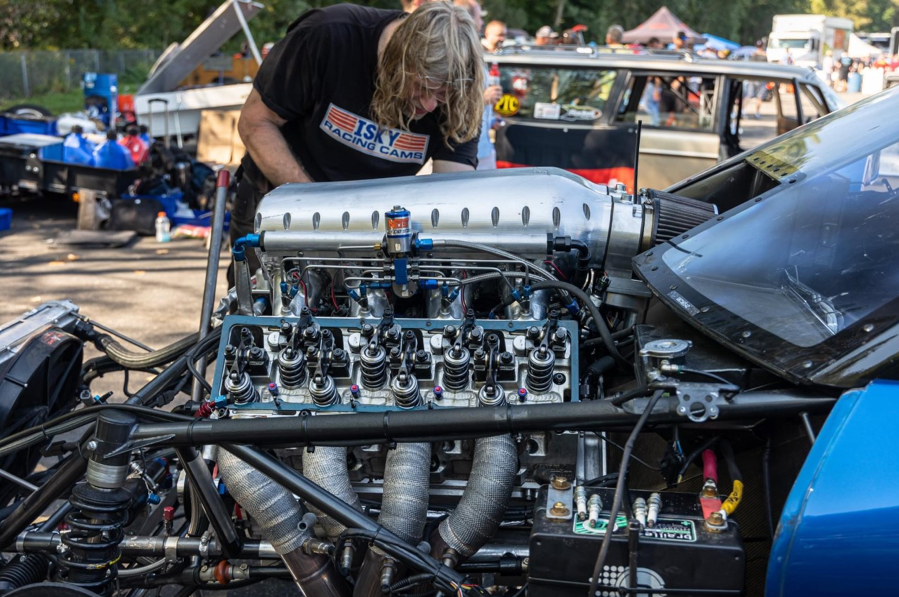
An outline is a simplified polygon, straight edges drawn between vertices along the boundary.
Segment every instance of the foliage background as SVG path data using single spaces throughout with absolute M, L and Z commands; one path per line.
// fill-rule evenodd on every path
M 218 0 L 34 0 L 0 0 L 0 51 L 31 49 L 78 49 L 161 48 L 182 40 L 219 4 Z M 858 31 L 889 31 L 892 26 L 899 26 L 899 2 L 895 0 L 668 0 L 665 4 L 692 28 L 748 44 L 768 34 L 773 14 L 792 13 L 821 13 L 852 18 Z M 550 24 L 566 28 L 580 23 L 589 26 L 589 38 L 601 41 L 608 26 L 617 23 L 628 29 L 637 26 L 663 4 L 650 0 L 630 0 L 623 2 L 603 0 L 481 0 L 491 19 L 504 20 L 509 27 L 525 29 L 532 34 L 539 26 Z M 279 39 L 290 22 L 309 8 L 336 4 L 337 0 L 264 0 L 265 8 L 250 24 L 258 44 Z M 354 0 L 358 3 L 383 8 L 399 8 L 400 0 Z

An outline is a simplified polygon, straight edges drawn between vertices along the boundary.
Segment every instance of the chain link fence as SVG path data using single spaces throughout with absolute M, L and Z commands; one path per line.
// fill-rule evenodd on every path
M 81 88 L 82 74 L 89 72 L 117 74 L 119 84 L 143 82 L 161 50 L 120 50 L 116 51 L 84 50 L 34 51 L 0 53 L 0 100 L 12 98 L 24 98 L 45 93 L 66 92 Z

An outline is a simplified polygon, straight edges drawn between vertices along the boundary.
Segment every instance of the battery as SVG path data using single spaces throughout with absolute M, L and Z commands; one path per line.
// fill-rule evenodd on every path
M 623 594 L 619 589 L 639 589 L 625 594 L 648 597 L 698 595 L 711 596 L 742 596 L 744 588 L 745 555 L 737 524 L 729 520 L 727 530 L 718 534 L 706 531 L 697 494 L 662 493 L 662 509 L 655 527 L 639 530 L 636 553 L 636 587 L 630 587 L 630 557 L 628 541 L 628 524 L 630 509 L 624 502 L 615 524 L 609 551 L 600 576 L 598 596 L 617 597 Z M 591 577 L 603 538 L 609 526 L 609 507 L 613 502 L 614 488 L 587 489 L 588 495 L 598 494 L 604 506 L 598 523 L 594 529 L 574 516 L 572 521 L 547 518 L 546 487 L 539 491 L 529 546 L 529 597 L 585 596 L 588 591 Z M 638 496 L 648 501 L 651 491 L 627 491 L 625 501 L 631 505 Z

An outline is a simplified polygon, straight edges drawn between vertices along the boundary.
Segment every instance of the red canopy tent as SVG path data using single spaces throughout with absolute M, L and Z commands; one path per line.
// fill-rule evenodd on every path
M 624 33 L 623 43 L 628 44 L 636 43 L 645 44 L 649 42 L 651 38 L 656 37 L 665 45 L 671 42 L 674 36 L 679 32 L 684 32 L 690 40 L 696 43 L 701 43 L 704 38 L 685 24 L 667 8 L 663 6 L 644 22 L 637 27 Z

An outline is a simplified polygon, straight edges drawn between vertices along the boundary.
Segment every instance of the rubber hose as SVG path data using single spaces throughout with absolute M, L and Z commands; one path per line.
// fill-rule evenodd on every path
M 631 364 L 626 361 L 618 351 L 611 333 L 607 324 L 596 306 L 585 292 L 573 284 L 556 280 L 542 281 L 531 284 L 531 292 L 544 289 L 554 289 L 568 292 L 580 300 L 588 309 L 599 332 L 603 344 L 607 351 L 619 365 L 626 369 L 630 368 Z M 514 297 L 507 297 L 503 302 L 505 306 L 515 301 Z
M 585 374 L 586 378 L 597 377 L 597 378 L 610 369 L 615 365 L 615 360 L 609 356 L 604 356 L 591 364 L 587 369 Z
M 112 337 L 108 335 L 100 335 L 97 341 L 99 347 L 113 360 L 124 367 L 131 369 L 138 369 L 154 367 L 173 361 L 200 341 L 199 333 L 196 332 L 169 345 L 152 352 L 136 352 L 129 350 Z

